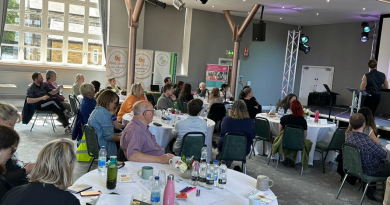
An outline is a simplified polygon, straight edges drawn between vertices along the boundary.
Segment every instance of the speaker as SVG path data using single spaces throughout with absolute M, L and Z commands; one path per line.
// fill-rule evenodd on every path
M 254 23 L 253 25 L 253 29 L 252 40 L 255 41 L 265 41 L 266 31 L 266 23 L 263 21 L 258 22 L 260 23 Z

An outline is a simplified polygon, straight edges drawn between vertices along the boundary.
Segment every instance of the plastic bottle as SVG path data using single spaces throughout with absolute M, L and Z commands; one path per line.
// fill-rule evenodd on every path
M 204 187 L 206 186 L 206 170 L 207 168 L 206 159 L 203 159 L 201 165 L 200 163 L 199 174 L 199 186 Z
M 315 115 L 315 123 L 318 123 L 319 121 L 319 112 L 320 111 L 316 110 Z
M 117 163 L 117 156 L 110 156 L 110 162 L 108 166 L 107 176 L 107 180 L 106 185 L 107 189 L 114 189 L 116 187 L 117 179 L 118 166 Z
M 199 162 L 195 161 L 193 167 L 191 175 L 191 182 L 190 180 L 191 185 L 196 186 L 198 185 L 199 179 Z
M 280 117 L 283 117 L 285 113 L 284 108 L 282 106 L 280 109 Z
M 161 203 L 161 186 L 159 181 L 159 177 L 157 176 L 156 175 L 155 180 L 152 186 L 151 191 L 151 197 L 150 202 L 151 200 L 152 205 L 160 205 Z
M 218 187 L 216 186 L 218 186 L 218 182 L 219 166 L 219 162 L 218 160 L 214 160 L 214 186 Z
M 104 173 L 107 169 L 106 166 L 107 156 L 107 152 L 105 148 L 105 146 L 102 146 L 99 152 L 98 165 L 98 170 L 100 171 L 104 171 Z
M 174 205 L 175 203 L 175 194 L 174 179 L 174 175 L 170 174 L 167 178 L 167 185 L 165 187 L 164 194 L 163 205 Z
M 208 145 L 204 144 L 202 149 L 201 152 L 201 161 L 206 160 L 207 160 L 207 154 L 208 156 L 207 150 L 207 146 Z
M 211 190 L 212 188 L 213 190 L 214 184 L 214 166 L 212 161 L 209 162 L 211 163 L 207 166 L 206 173 L 206 188 Z
M 227 176 L 227 167 L 225 163 L 225 161 L 222 161 L 220 166 L 219 167 L 218 185 L 218 186 L 220 189 L 224 189 L 226 188 Z
M 288 115 L 292 114 L 291 109 L 289 108 L 286 113 Z

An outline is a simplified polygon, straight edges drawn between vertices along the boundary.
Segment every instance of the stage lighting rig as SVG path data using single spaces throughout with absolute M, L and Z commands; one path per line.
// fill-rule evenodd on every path
M 146 0 L 147 2 L 153 4 L 153 5 L 162 7 L 164 10 L 166 7 L 166 3 L 156 0 Z
M 185 3 L 182 2 L 182 0 L 173 0 L 173 5 L 176 9 L 180 11 L 185 8 Z
M 360 37 L 361 42 L 365 43 L 366 42 L 370 39 L 368 38 L 373 38 L 369 36 L 370 33 L 372 29 L 369 24 L 368 22 L 362 22 L 361 26 L 363 30 L 363 32 L 361 34 L 361 39 Z
M 305 54 L 309 53 L 311 48 L 309 48 L 311 47 L 305 44 L 309 42 L 309 37 L 304 34 L 302 34 L 301 33 L 300 38 L 299 50 L 303 51 Z

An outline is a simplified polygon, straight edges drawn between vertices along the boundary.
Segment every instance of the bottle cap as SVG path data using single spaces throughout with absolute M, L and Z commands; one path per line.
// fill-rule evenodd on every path
M 206 143 L 205 145 L 204 143 L 203 147 L 207 147 Z
M 174 175 L 173 174 L 169 174 L 167 178 L 169 180 L 174 180 Z
M 218 160 L 214 160 L 214 164 L 218 164 L 220 162 Z
M 159 176 L 155 176 L 155 180 L 159 180 Z
M 203 159 L 202 162 L 206 162 L 206 159 Z
M 102 146 L 102 149 L 105 149 L 105 146 Z
M 110 156 L 110 162 L 114 162 L 113 163 L 117 162 L 117 156 Z

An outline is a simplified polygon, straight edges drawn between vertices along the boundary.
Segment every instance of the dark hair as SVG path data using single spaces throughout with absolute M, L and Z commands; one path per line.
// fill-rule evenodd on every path
M 164 93 L 169 90 L 172 89 L 173 86 L 170 84 L 165 84 L 163 87 L 163 91 Z
M 34 82 L 36 78 L 37 79 L 40 73 L 41 74 L 40 72 L 34 72 L 32 75 L 32 79 Z
M 289 94 L 285 97 L 285 98 L 281 100 L 279 104 L 278 104 L 276 108 L 278 111 L 279 107 L 284 107 L 284 105 L 287 105 L 287 107 L 290 107 L 290 100 L 294 97 L 298 98 L 297 97 L 295 94 L 291 93 Z
M 185 83 L 183 88 L 180 92 L 179 97 L 180 100 L 185 99 L 185 95 L 186 96 L 189 94 L 191 94 L 191 84 Z
M 180 89 L 180 87 L 184 85 L 184 82 L 182 81 L 178 81 L 176 85 L 176 87 Z
M 93 84 L 95 89 L 95 93 L 99 92 L 100 88 L 101 85 L 99 81 L 94 80 L 94 81 L 91 82 L 91 84 Z
M 15 130 L 10 127 L 6 125 L 0 125 L 0 134 L 1 132 L 0 139 L 0 149 L 6 149 L 11 147 L 15 145 L 16 143 L 16 148 L 19 143 L 20 139 L 20 138 L 18 134 Z M 3 175 L 4 175 L 6 171 L 5 166 L 1 165 L 0 168 L 0 174 Z
M 359 113 L 356 113 L 352 115 L 349 120 L 350 125 L 352 128 L 352 129 L 356 130 L 360 128 L 364 125 L 365 121 L 365 119 L 363 115 Z
M 248 86 L 248 87 L 242 90 L 239 97 L 240 99 L 244 99 L 246 97 L 251 93 L 252 89 Z
M 367 126 L 371 127 L 373 130 L 375 135 L 379 134 L 378 133 L 378 132 L 375 121 L 374 117 L 370 109 L 366 107 L 362 107 L 364 108 L 359 109 L 358 113 L 362 114 L 364 116 L 366 125 Z
M 198 99 L 194 99 L 190 101 L 189 102 L 187 105 L 188 113 L 190 116 L 197 116 L 199 112 L 203 109 L 203 104 L 202 100 Z
M 250 86 L 246 86 L 248 85 L 244 86 L 242 90 L 247 89 L 245 88 L 250 88 Z
M 301 104 L 298 100 L 294 101 L 293 101 L 290 106 L 291 111 L 293 116 L 298 116 L 303 117 L 304 113 L 303 108 Z
M 109 77 L 108 80 L 108 82 L 110 82 L 116 79 L 114 78 L 116 77 Z
M 170 78 L 171 80 L 171 77 L 168 77 L 164 78 L 164 83 L 166 84 L 169 80 Z
M 108 111 L 109 105 L 111 102 L 112 101 L 118 97 L 116 93 L 108 89 L 101 92 L 100 91 L 99 95 L 97 95 L 97 106 L 103 107 L 107 109 Z M 118 102 L 119 104 L 119 100 L 118 98 Z
M 226 84 L 222 84 L 221 87 L 221 92 L 222 90 L 222 89 L 230 87 Z
M 377 61 L 374 59 L 373 59 L 369 61 L 368 64 L 369 68 L 374 69 L 377 67 Z

